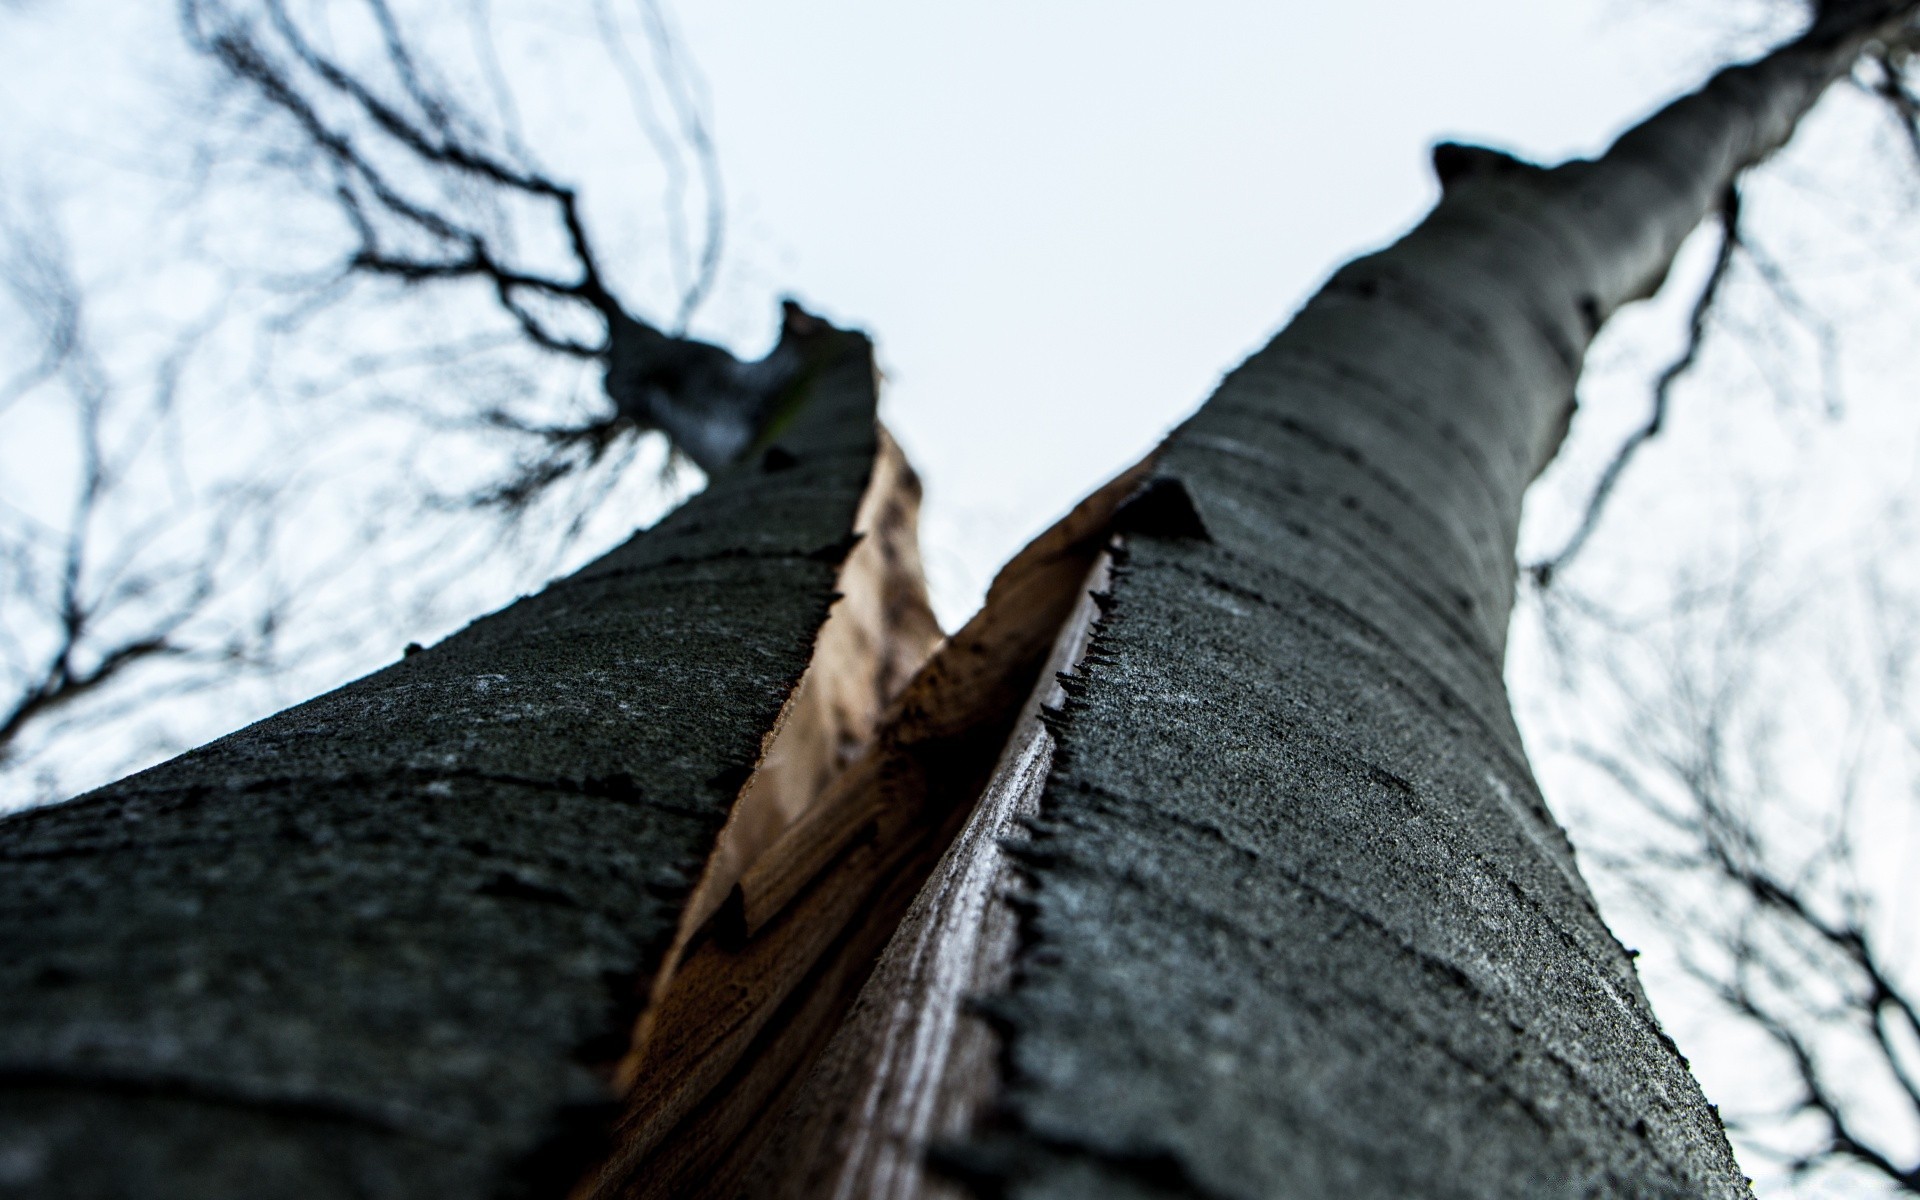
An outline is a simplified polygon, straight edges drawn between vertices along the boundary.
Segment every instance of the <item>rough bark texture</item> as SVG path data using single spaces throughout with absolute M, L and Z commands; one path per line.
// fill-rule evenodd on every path
M 948 1168 L 984 1191 L 1027 1197 L 1735 1197 L 1747 1192 L 1718 1121 L 1646 1004 L 1628 957 L 1602 923 L 1527 766 L 1500 679 L 1521 495 L 1561 440 L 1584 347 L 1607 314 L 1656 286 L 1677 247 L 1742 168 L 1775 149 L 1877 21 L 1911 5 L 1849 5 L 1854 19 L 1722 76 L 1625 136 L 1605 158 L 1544 171 L 1492 151 L 1446 146 L 1435 157 L 1447 191 L 1430 218 L 1398 244 L 1342 268 L 1290 326 L 1234 373 L 1158 459 L 1159 486 L 1191 497 L 1191 515 L 1134 533 L 1116 565 L 1109 604 L 1056 729 L 1061 743 L 1033 842 L 1019 851 L 1033 886 L 1013 988 L 990 1006 L 1007 1042 L 999 1123 L 946 1155 Z
M 718 477 L 698 499 L 590 567 L 380 672 L 110 788 L 0 824 L 0 1192 L 17 1197 L 467 1197 L 563 1193 L 587 1162 L 613 1101 L 604 1070 L 626 1050 L 634 1016 L 718 830 L 803 670 L 828 607 L 875 451 L 874 376 L 865 339 L 820 328 L 809 338 L 800 413 L 764 457 Z

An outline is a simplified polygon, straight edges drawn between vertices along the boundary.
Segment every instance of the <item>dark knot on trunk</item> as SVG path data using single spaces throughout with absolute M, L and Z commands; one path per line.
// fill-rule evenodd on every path
M 821 342 L 839 331 L 787 300 L 779 340 L 766 358 L 744 362 L 719 346 L 691 338 L 670 336 L 619 311 L 610 318 L 604 389 L 615 406 L 617 417 L 666 434 L 681 451 L 709 474 L 732 464 L 752 449 L 805 376 Z

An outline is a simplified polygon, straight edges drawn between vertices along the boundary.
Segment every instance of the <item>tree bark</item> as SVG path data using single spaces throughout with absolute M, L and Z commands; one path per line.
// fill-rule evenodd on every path
M 1012 978 L 985 1013 L 1000 1042 L 998 1080 L 931 1075 L 911 1101 L 969 1105 L 970 1134 L 930 1147 L 943 1172 L 981 1191 L 1026 1196 L 1740 1196 L 1745 1191 L 1721 1130 L 1599 916 L 1528 769 L 1500 678 L 1521 495 L 1560 442 L 1584 348 L 1611 311 L 1657 287 L 1678 245 L 1745 168 L 1780 146 L 1819 93 L 1917 0 L 1831 4 L 1809 34 L 1756 64 L 1731 69 L 1621 138 L 1602 159 L 1544 170 L 1481 148 L 1441 146 L 1442 202 L 1408 238 L 1346 267 L 1168 443 L 1132 502 L 1103 491 L 892 704 L 929 634 L 914 584 L 834 610 L 859 636 L 823 633 L 878 479 L 871 352 L 859 336 L 813 328 L 776 443 L 657 527 L 587 569 L 380 673 L 88 797 L 0 823 L 0 1186 L 25 1197 L 650 1195 L 653 1146 L 667 1146 L 689 1182 L 736 1177 L 757 1145 L 843 1146 L 889 1027 L 852 1020 L 786 1125 L 829 1132 L 793 1141 L 763 1127 L 871 963 L 875 913 L 910 911 L 893 859 L 926 859 L 962 780 L 976 792 L 1009 732 L 1021 743 L 995 786 L 1025 792 L 1051 754 L 1031 839 L 1015 852 L 1025 890 L 1017 939 L 994 933 L 1005 912 L 975 904 L 980 939 L 923 909 L 906 932 L 961 947 L 967 979 Z M 735 1092 L 689 1091 L 646 1072 L 681 1049 L 642 1019 L 722 992 L 671 993 L 676 977 L 814 942 L 835 945 L 776 974 L 724 1057 L 688 1053 Z M 1112 575 L 1063 705 L 1016 720 L 1019 701 L 1105 543 Z M 934 1059 L 979 1068 L 979 1023 L 941 1016 L 917 1026 L 968 1047 Z M 633 1089 L 619 1153 L 598 1146 L 616 1081 Z M 974 905 L 995 864 L 939 874 Z M 913 573 L 899 540 L 868 539 L 897 581 Z M 887 805 L 927 801 L 896 844 Z M 847 800 L 815 829 L 801 820 L 816 795 Z M 925 1194 L 917 1168 L 872 1194 Z M 998 855 L 990 829 L 952 853 Z M 851 927 L 793 928 L 828 909 Z M 883 964 L 876 989 L 914 976 Z
M 804 406 L 771 449 L 599 562 L 384 670 L 114 786 L 0 823 L 0 1192 L 17 1197 L 473 1197 L 563 1194 L 596 1155 L 615 1100 L 607 1082 L 729 812 L 806 670 L 842 570 L 876 454 L 874 373 L 867 340 L 813 324 L 804 342 Z M 895 597 L 893 619 L 933 630 L 922 596 Z M 900 665 L 881 664 L 869 687 L 898 689 Z
M 1237 369 L 1159 454 L 1158 486 L 1184 490 L 1197 518 L 1126 537 L 1091 645 L 1053 730 L 1059 744 L 1031 841 L 1016 850 L 1027 893 L 1011 989 L 987 1007 L 1003 1043 L 1003 1089 L 984 1129 L 937 1154 L 977 1190 L 1022 1197 L 1745 1196 L 1721 1123 L 1649 1009 L 1627 954 L 1604 926 L 1527 765 L 1500 677 L 1522 494 L 1562 440 L 1583 351 L 1608 313 L 1656 288 L 1679 245 L 1744 169 L 1779 147 L 1822 90 L 1912 5 L 1836 5 L 1809 34 L 1754 64 L 1729 69 L 1622 137 L 1601 159 L 1542 170 L 1493 151 L 1444 145 L 1435 155 L 1445 194 L 1428 219 L 1396 245 L 1342 267 L 1281 335 Z

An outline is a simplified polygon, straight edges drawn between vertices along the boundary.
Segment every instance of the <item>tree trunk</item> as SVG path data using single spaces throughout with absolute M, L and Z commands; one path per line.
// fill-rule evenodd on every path
M 1562 440 L 1584 349 L 1609 313 L 1657 288 L 1679 246 L 1745 169 L 1779 147 L 1824 88 L 1913 5 L 1833 5 L 1811 32 L 1755 65 L 1732 68 L 1622 137 L 1602 159 L 1543 170 L 1492 150 L 1447 144 L 1434 153 L 1445 194 L 1431 216 L 1395 246 L 1348 264 L 1159 451 L 1148 490 L 1155 512 L 1127 524 L 1091 640 L 1044 731 L 1010 751 L 991 799 L 1010 813 L 1030 812 L 1031 839 L 1002 853 L 990 833 L 965 835 L 935 877 L 962 897 L 913 914 L 759 1165 L 764 1193 L 786 1197 L 947 1195 L 923 1162 L 983 1193 L 1031 1197 L 1741 1196 L 1748 1192 L 1717 1118 L 1648 1007 L 1629 958 L 1604 925 L 1527 765 L 1501 677 L 1521 496 Z M 990 879 L 980 860 L 1011 855 L 998 886 L 1016 890 L 1017 937 L 998 936 Z M 982 911 L 964 931 L 942 928 L 968 904 Z
M 1009 735 L 1021 741 L 994 789 L 1045 779 L 1031 841 L 1018 850 L 1023 922 L 1010 947 L 1011 984 L 985 1011 L 1001 1045 L 994 1079 L 931 1070 L 918 1097 L 985 1096 L 911 1145 L 915 1170 L 851 1193 L 919 1195 L 921 1155 L 978 1189 L 1027 1196 L 1737 1196 L 1745 1191 L 1722 1132 L 1597 913 L 1526 765 L 1500 677 L 1521 495 L 1561 440 L 1584 347 L 1610 312 L 1656 287 L 1681 241 L 1746 167 L 1780 146 L 1820 91 L 1914 1 L 1832 4 L 1813 32 L 1755 65 L 1732 69 L 1624 136 L 1603 159 L 1543 170 L 1484 149 L 1440 147 L 1444 199 L 1400 244 L 1348 265 L 1166 445 L 1131 503 L 1109 488 L 996 588 L 998 600 L 898 694 L 931 638 L 910 541 L 911 487 L 874 433 L 871 361 L 863 338 L 812 329 L 798 417 L 760 457 L 606 559 L 390 668 L 111 788 L 0 824 L 0 1184 L 23 1197 L 470 1197 L 567 1194 L 601 1150 L 613 1080 L 632 1091 L 618 1146 L 580 1192 L 635 1194 L 733 1180 L 765 1136 L 812 1180 L 836 1177 L 803 1158 L 861 1123 L 887 1020 L 851 1019 L 780 1128 L 776 1119 L 913 890 Z M 1087 648 L 1041 735 L 1015 712 L 1110 531 L 1112 569 Z M 699 1028 L 705 1006 L 746 1002 L 734 1037 Z M 981 897 L 991 867 L 940 873 Z M 986 835 L 962 837 L 952 854 L 997 855 Z M 874 987 L 907 985 L 889 950 Z M 928 1035 L 981 1040 L 973 1017 Z
M 832 726 L 817 742 L 862 741 L 880 704 L 917 663 L 868 662 L 868 694 L 810 706 L 797 691 L 844 567 L 877 453 L 873 363 L 864 337 L 813 328 L 803 412 L 764 455 L 597 563 L 381 672 L 69 804 L 21 814 L 0 828 L 0 1192 L 21 1197 L 471 1197 L 562 1194 L 598 1152 L 614 1101 L 605 1076 L 620 1057 L 723 823 L 785 709 L 787 723 Z M 881 635 L 917 628 L 922 652 L 934 629 L 923 597 L 908 593 L 870 619 Z M 787 756 L 788 776 L 820 772 Z
M 1125 539 L 1089 650 L 1053 729 L 1058 745 L 1031 839 L 1016 856 L 1027 889 L 1011 989 L 987 1008 L 1002 1043 L 1003 1084 L 986 1127 L 944 1152 L 949 1169 L 987 1190 L 1023 1197 L 1745 1196 L 1722 1126 L 1646 1003 L 1629 958 L 1598 915 L 1563 833 L 1542 803 L 1511 716 L 1501 674 L 1522 494 L 1562 440 L 1584 349 L 1608 313 L 1656 289 L 1678 247 L 1744 169 L 1782 145 L 1809 106 L 1895 11 L 1857 5 L 1757 64 L 1730 69 L 1622 137 L 1602 159 L 1542 170 L 1493 151 L 1443 145 L 1434 155 L 1445 193 L 1430 217 L 1395 246 L 1345 265 L 1273 342 L 1240 366 L 1159 454 L 1156 478 L 1186 491 L 1198 520 Z

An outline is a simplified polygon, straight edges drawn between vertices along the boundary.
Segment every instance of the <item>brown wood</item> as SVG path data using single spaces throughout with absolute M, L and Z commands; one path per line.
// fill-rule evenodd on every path
M 1041 713 L 1064 699 L 1060 675 L 1070 674 L 1087 648 L 1096 616 L 1095 596 L 1106 584 L 1111 559 L 1103 552 L 1080 587 L 1080 602 L 1062 629 L 978 804 L 916 897 L 863 988 L 857 1004 L 821 1056 L 753 1167 L 744 1195 L 789 1200 L 823 1196 L 904 1199 L 929 1195 L 925 1161 L 929 1144 L 968 1134 L 997 1089 L 997 1042 L 986 1022 L 965 1009 L 967 999 L 1005 989 L 1017 933 L 1007 896 L 1014 874 L 1004 846 L 1036 810 L 1055 747 Z
M 858 541 L 842 563 L 836 584 L 839 597 L 818 634 L 808 669 L 764 743 L 760 761 L 744 785 L 694 894 L 683 913 L 676 954 L 670 957 L 662 984 L 689 939 L 714 914 L 744 872 L 804 813 L 873 739 L 890 705 L 940 642 L 940 630 L 929 605 L 917 545 L 920 483 L 895 442 L 882 426 L 877 432 L 878 453 L 853 526 Z
M 575 1194 L 593 1198 L 692 1194 L 693 1182 L 740 1178 L 845 1015 L 897 925 L 986 786 L 1064 624 L 1083 601 L 1089 565 L 1102 555 L 1115 513 L 1144 477 L 1145 463 L 1099 490 L 1014 558 L 997 579 L 981 612 L 922 667 L 887 710 L 869 747 L 793 816 L 781 834 L 750 860 L 712 864 L 681 934 L 677 966 L 660 984 L 616 1078 L 629 1095 L 612 1156 Z M 822 695 L 836 691 L 838 673 L 869 670 L 872 654 L 818 655 Z M 789 720 L 767 755 L 773 761 L 780 740 L 808 727 Z M 731 876 L 726 905 L 715 899 L 716 881 Z M 755 779 L 743 787 L 742 806 L 758 793 Z M 763 818 L 755 814 L 728 827 L 744 829 Z M 736 856 L 743 840 L 717 849 Z

